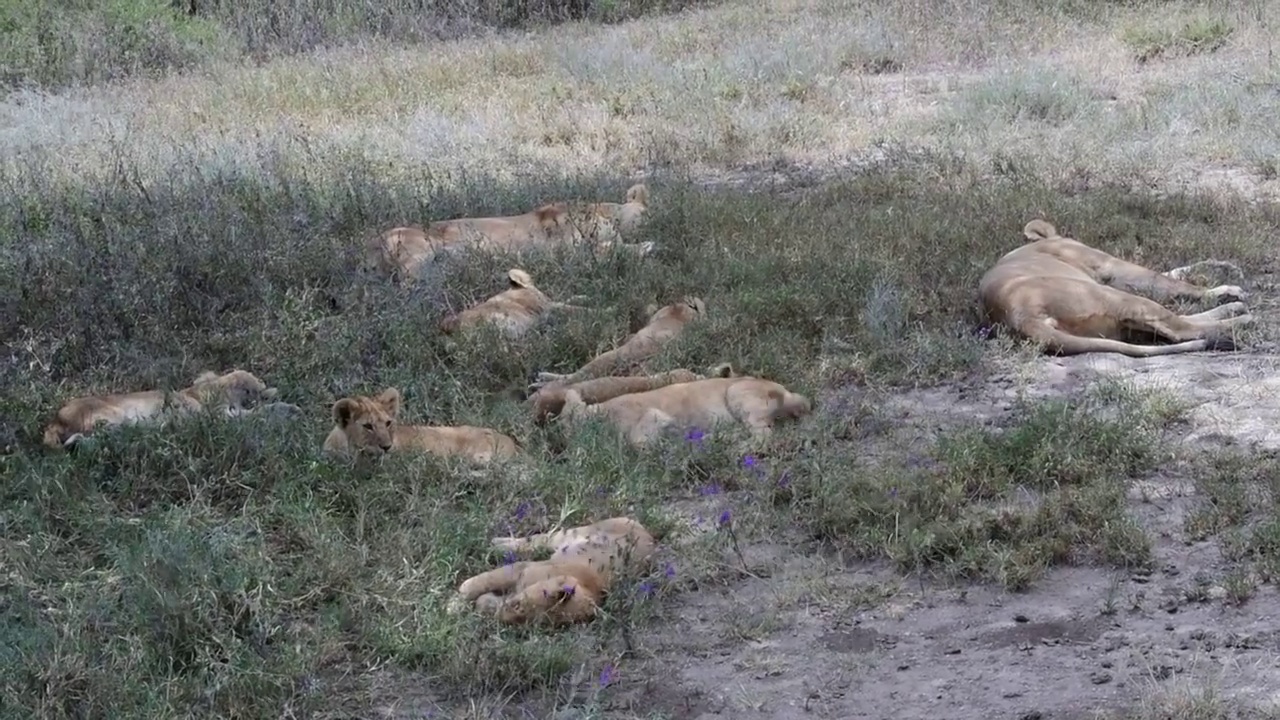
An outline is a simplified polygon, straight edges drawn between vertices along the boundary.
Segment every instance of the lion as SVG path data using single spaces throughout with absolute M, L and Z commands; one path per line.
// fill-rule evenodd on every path
M 630 243 L 639 230 L 648 207 L 649 191 L 645 184 L 639 183 L 629 188 L 622 203 L 608 202 L 582 203 L 572 203 L 568 205 L 569 220 L 576 228 L 580 236 L 600 255 L 614 247 L 630 251 L 641 257 L 649 255 L 655 248 L 654 242 Z
M 573 373 L 563 374 L 539 372 L 537 381 L 529 387 L 535 390 L 548 383 L 558 381 L 568 385 L 612 374 L 615 370 L 641 365 L 655 356 L 672 340 L 681 334 L 688 324 L 706 316 L 707 310 L 704 300 L 697 297 L 687 297 L 679 302 L 659 308 L 655 305 L 648 306 L 645 310 L 648 320 L 645 326 L 625 339 L 617 348 L 600 354 Z
M 657 439 L 670 427 L 710 429 L 717 425 L 736 423 L 744 426 L 750 431 L 753 443 L 760 448 L 770 439 L 776 421 L 787 419 L 800 419 L 812 412 L 812 403 L 807 397 L 789 390 L 779 383 L 747 375 L 733 377 L 718 377 L 671 385 L 644 392 L 623 395 L 589 406 L 575 389 L 566 391 L 561 417 L 572 425 L 591 417 L 603 418 L 620 430 L 634 447 L 643 447 Z
M 1053 225 L 1043 220 L 1031 220 L 1023 230 L 1028 243 L 1005 254 L 979 281 L 980 300 L 988 319 L 1044 344 L 1047 352 L 1064 356 L 1090 352 L 1114 352 L 1137 358 L 1205 350 L 1232 350 L 1236 346 L 1229 333 L 1233 327 L 1253 321 L 1242 301 L 1247 295 L 1240 287 L 1224 285 L 1206 289 L 1116 258 L 1078 241 L 1060 236 Z M 1230 301 L 1214 309 L 1193 315 L 1178 315 L 1156 302 L 1180 299 Z M 1141 334 L 1154 335 L 1173 344 L 1136 344 L 1127 340 Z
M 590 379 L 570 385 L 560 381 L 553 382 L 541 387 L 526 400 L 532 409 L 535 423 L 542 427 L 551 418 L 558 415 L 562 410 L 568 390 L 574 389 L 585 404 L 591 405 L 603 402 L 623 395 L 642 392 L 680 383 L 692 382 L 710 377 L 732 377 L 737 376 L 731 364 L 725 363 L 711 368 L 706 376 L 683 368 L 648 375 L 619 377 L 615 376 Z
M 464 425 L 456 426 L 416 426 L 398 425 L 397 417 L 402 403 L 399 388 L 388 387 L 376 396 L 351 396 L 340 399 L 331 407 L 335 425 L 323 443 L 323 452 L 335 456 L 351 456 L 353 452 L 378 455 L 394 451 L 420 451 L 444 457 L 462 457 L 480 465 L 520 455 L 520 448 L 512 437 L 488 428 Z
M 394 279 L 414 279 L 420 276 L 425 265 L 430 264 L 441 252 L 472 248 L 487 251 L 505 251 L 518 252 L 529 247 L 568 244 L 582 241 L 582 235 L 571 220 L 567 202 L 545 204 L 521 215 L 483 218 L 460 218 L 429 223 L 425 228 L 412 226 L 395 227 L 379 236 L 369 238 L 364 245 L 364 269 L 382 273 Z
M 222 375 L 212 371 L 201 372 L 190 387 L 176 391 L 153 390 L 75 398 L 64 405 L 44 430 L 43 443 L 52 448 L 69 448 L 93 432 L 96 427 L 155 422 L 192 414 L 206 409 L 218 411 L 228 417 L 279 411 L 289 414 L 301 413 L 299 406 L 281 402 L 259 403 L 277 398 L 278 391 L 247 371 L 234 370 Z
M 532 277 L 525 270 L 514 268 L 507 271 L 510 288 L 458 313 L 448 315 L 440 323 L 440 330 L 448 335 L 463 328 L 472 327 L 488 322 L 495 323 L 508 338 L 515 339 L 524 335 L 553 311 L 576 311 L 589 309 L 572 303 L 586 300 L 585 296 L 575 296 L 566 302 L 552 301 L 534 285 Z
M 542 623 L 559 626 L 592 620 L 616 578 L 631 569 L 643 568 L 654 554 L 656 543 L 650 532 L 637 521 L 627 517 L 614 517 L 588 525 L 535 535 L 527 538 L 505 537 L 491 539 L 492 547 L 509 553 L 509 563 L 503 567 L 478 574 L 463 582 L 448 607 L 449 613 L 458 613 L 471 605 L 507 624 Z M 551 558 L 541 561 L 527 560 L 536 550 L 551 550 Z

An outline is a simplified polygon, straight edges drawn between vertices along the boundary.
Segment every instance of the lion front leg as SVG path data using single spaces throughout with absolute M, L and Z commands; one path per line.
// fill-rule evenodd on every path
M 1247 294 L 1240 286 L 1226 285 L 1209 288 L 1198 287 L 1171 274 L 1163 274 L 1136 264 L 1114 258 L 1103 270 L 1102 280 L 1111 287 L 1159 302 L 1180 300 L 1231 302 L 1245 299 Z

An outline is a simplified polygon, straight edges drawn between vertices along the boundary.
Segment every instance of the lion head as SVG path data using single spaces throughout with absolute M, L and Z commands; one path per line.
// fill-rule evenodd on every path
M 401 397 L 397 388 L 389 387 L 375 397 L 353 396 L 340 399 L 331 407 L 337 430 L 345 435 L 350 448 L 358 452 L 383 453 L 390 451 L 393 443 Z
M 275 399 L 278 395 L 278 389 L 268 386 L 261 380 L 249 372 L 242 370 L 234 370 L 222 375 L 212 371 L 202 372 L 194 381 L 188 393 L 204 404 L 212 402 L 233 411 L 250 409 L 263 401 Z
M 1042 219 L 1033 219 L 1024 226 L 1024 235 L 1027 240 L 1034 241 L 1059 237 L 1058 232 L 1052 224 Z
M 645 313 L 648 317 L 648 323 L 654 323 L 662 319 L 673 318 L 684 322 L 688 322 L 706 315 L 707 310 L 705 303 L 701 298 L 691 296 L 682 299 L 680 302 L 665 306 L 659 308 L 655 303 L 645 307 Z

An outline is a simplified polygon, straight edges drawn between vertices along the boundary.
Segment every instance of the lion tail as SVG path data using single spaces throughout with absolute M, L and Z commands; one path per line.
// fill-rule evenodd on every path
M 629 188 L 626 193 L 625 198 L 625 203 L 636 203 L 647 207 L 649 200 L 649 191 L 646 184 L 642 183 L 637 183 Z
M 1024 236 L 1029 240 L 1033 241 L 1058 237 L 1058 232 L 1052 224 L 1042 219 L 1033 219 L 1024 226 Z

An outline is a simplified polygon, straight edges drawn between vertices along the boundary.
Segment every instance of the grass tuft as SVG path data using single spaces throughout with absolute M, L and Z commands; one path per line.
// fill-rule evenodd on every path
M 1128 28 L 1122 32 L 1121 39 L 1130 48 L 1133 58 L 1140 63 L 1145 63 L 1158 59 L 1169 59 L 1216 52 L 1226 45 L 1235 28 L 1221 17 L 1202 17 L 1190 20 L 1175 28 L 1149 26 Z

